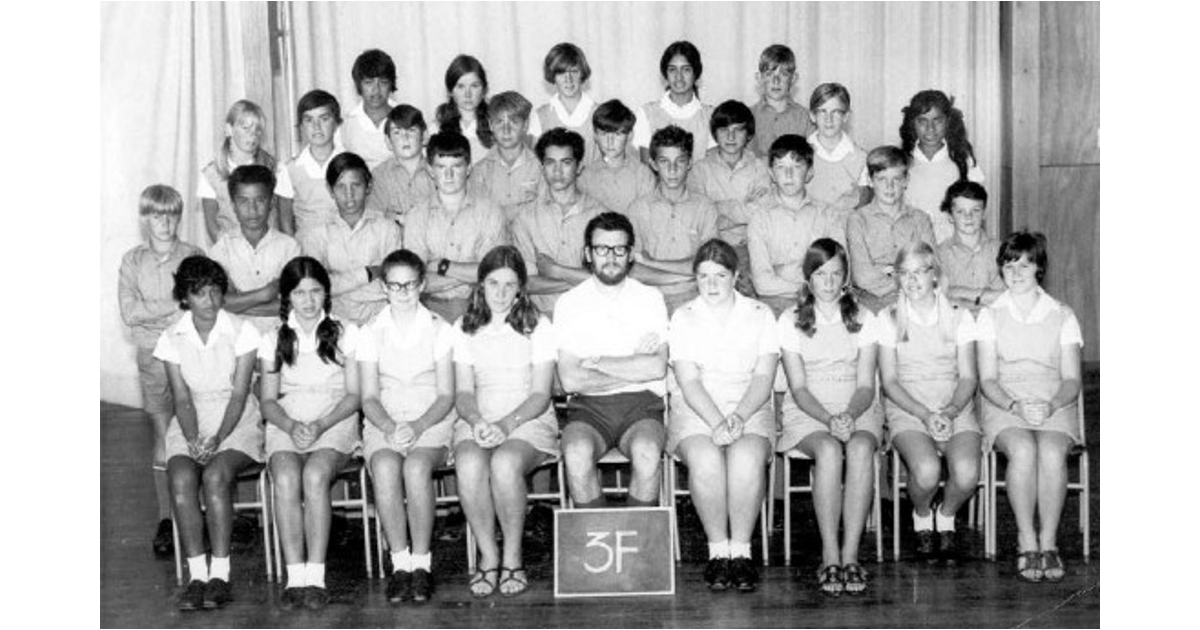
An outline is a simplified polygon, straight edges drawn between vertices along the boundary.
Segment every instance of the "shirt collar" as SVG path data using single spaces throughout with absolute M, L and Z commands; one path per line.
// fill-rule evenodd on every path
M 345 150 L 341 140 L 340 133 L 335 133 L 333 143 L 333 150 L 328 159 L 324 164 L 318 163 L 311 150 L 311 146 L 306 144 L 296 159 L 296 163 L 304 168 L 310 176 L 317 177 L 318 175 L 323 179 L 325 174 L 324 169 L 333 158 Z
M 735 172 L 753 165 L 758 158 L 747 145 L 738 161 L 732 167 L 727 164 L 721 156 L 719 147 L 713 147 L 706 152 L 705 159 L 709 159 L 714 163 L 728 170 Z
M 207 343 L 201 340 L 193 318 L 193 312 L 189 310 L 185 311 L 176 326 L 175 334 L 181 336 L 198 348 L 204 348 L 212 343 L 215 338 L 221 334 L 234 332 L 232 319 L 224 309 L 218 311 L 216 321 L 213 328 L 210 332 Z
M 316 350 L 318 346 L 316 334 L 320 324 L 327 316 L 326 312 L 322 310 L 318 323 L 311 332 L 306 332 L 300 324 L 293 308 L 289 313 L 287 322 L 290 328 L 295 332 L 298 342 L 298 349 L 302 352 L 312 352 Z
M 770 104 L 764 96 L 756 105 L 757 109 L 777 115 L 782 115 L 790 112 L 799 107 L 799 104 L 795 102 L 789 97 L 785 102 L 785 106 L 783 112 L 777 112 Z
M 412 327 L 406 330 L 398 328 L 392 315 L 390 307 L 386 306 L 375 317 L 375 325 L 390 329 L 402 338 L 421 338 L 427 336 L 433 327 L 433 314 L 423 305 L 418 301 Z
M 1046 293 L 1040 286 L 1035 289 L 1037 296 L 1037 300 L 1027 317 L 1022 317 L 1009 291 L 1005 291 L 992 305 L 993 309 L 1007 308 L 1012 318 L 1019 322 L 1029 324 L 1038 323 L 1045 319 L 1049 314 L 1062 308 L 1060 303 Z
M 694 94 L 692 99 L 684 106 L 678 106 L 670 99 L 670 90 L 665 90 L 660 100 L 660 107 L 672 118 L 677 119 L 685 119 L 690 118 L 698 112 L 702 107 L 699 97 Z
M 924 327 L 931 327 L 937 324 L 939 320 L 939 308 L 935 298 L 934 308 L 930 316 L 927 318 L 923 315 L 914 307 L 910 301 L 904 300 L 906 314 L 910 321 L 914 321 Z
M 980 253 L 990 240 L 990 237 L 986 231 L 981 229 L 974 249 L 959 238 L 959 234 L 956 229 L 949 238 L 949 242 L 952 247 L 959 248 L 971 253 Z
M 583 92 L 574 112 L 572 113 L 567 112 L 566 108 L 557 92 L 551 98 L 549 102 L 550 107 L 555 113 L 558 118 L 566 127 L 577 128 L 585 124 L 591 116 L 592 110 L 596 103 L 587 92 Z
M 365 124 L 372 127 L 381 128 L 386 120 L 386 116 L 378 126 L 371 122 L 369 117 L 365 111 L 365 102 L 360 96 L 356 105 L 348 114 L 347 118 L 361 118 L 365 119 Z M 393 108 L 400 104 L 399 101 L 395 101 L 390 95 L 387 101 L 389 108 Z
M 817 156 L 827 161 L 834 162 L 839 161 L 854 151 L 855 146 L 848 134 L 843 131 L 838 145 L 831 151 L 826 150 L 819 140 L 819 132 L 814 132 L 808 136 L 808 141 Z
M 919 146 L 914 146 L 911 153 L 913 157 L 914 161 L 918 161 L 922 163 L 929 164 L 945 161 L 949 161 L 948 149 L 948 145 L 943 141 L 942 147 L 934 154 L 932 158 L 926 158 L 924 152 L 922 152 Z

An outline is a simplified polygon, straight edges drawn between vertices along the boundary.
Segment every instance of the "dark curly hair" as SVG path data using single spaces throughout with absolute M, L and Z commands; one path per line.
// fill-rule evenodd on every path
M 901 147 L 905 154 L 909 155 L 917 145 L 918 136 L 915 128 L 916 118 L 936 108 L 946 116 L 945 140 L 950 158 L 958 167 L 960 179 L 966 179 L 969 168 L 969 162 L 975 161 L 972 146 L 968 139 L 962 111 L 955 107 L 952 99 L 939 90 L 925 90 L 918 93 L 912 97 L 910 104 L 902 109 L 904 118 L 900 127 Z
M 227 274 L 219 263 L 203 255 L 192 255 L 183 259 L 174 274 L 173 298 L 178 302 L 181 310 L 189 310 L 187 299 L 190 294 L 196 293 L 208 286 L 214 286 L 221 290 L 222 294 L 227 293 L 229 283 Z

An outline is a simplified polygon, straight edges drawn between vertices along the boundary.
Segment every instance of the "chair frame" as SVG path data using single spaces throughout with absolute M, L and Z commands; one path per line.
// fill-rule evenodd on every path
M 989 458 L 981 457 L 979 478 L 976 485 L 977 491 L 967 502 L 968 518 L 968 526 L 977 531 L 982 526 L 985 538 L 985 551 L 991 548 L 993 531 L 987 491 L 990 466 Z M 907 492 L 907 467 L 894 444 L 889 444 L 891 475 L 891 498 L 893 505 L 892 533 L 893 561 L 901 561 L 901 535 L 900 492 L 903 487 Z M 939 451 L 939 461 L 945 460 L 945 454 Z M 900 471 L 903 466 L 906 477 L 902 481 Z M 944 487 L 945 483 L 944 479 L 939 482 L 939 487 Z
M 1082 385 L 1076 401 L 1077 415 L 1081 442 L 1072 446 L 1067 453 L 1067 492 L 1075 491 L 1079 492 L 1079 526 L 1083 539 L 1083 556 L 1086 563 L 1090 558 L 1090 477 L 1089 450 L 1086 438 L 1086 425 Z M 989 530 L 985 538 L 987 545 L 985 552 L 987 559 L 994 560 L 997 554 L 997 544 L 996 523 L 998 519 L 997 504 L 997 488 L 1006 488 L 1006 481 L 998 479 L 998 456 L 1002 454 L 993 447 L 987 452 L 988 482 L 986 486 L 988 510 L 992 517 L 989 526 Z M 1070 481 L 1070 459 L 1074 457 L 1079 459 L 1079 481 Z M 982 411 L 982 404 L 988 404 L 981 400 L 979 405 Z

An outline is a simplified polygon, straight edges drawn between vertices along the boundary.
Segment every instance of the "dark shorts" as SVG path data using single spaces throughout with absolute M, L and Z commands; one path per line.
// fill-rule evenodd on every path
M 665 410 L 662 397 L 649 391 L 639 391 L 597 396 L 574 395 L 568 400 L 565 420 L 562 422 L 564 428 L 574 422 L 581 422 L 597 430 L 605 442 L 606 451 L 618 447 L 623 436 L 633 425 L 644 419 L 650 419 L 663 423 Z
M 142 394 L 142 407 L 147 413 L 159 415 L 173 415 L 174 409 L 173 398 L 165 368 L 164 362 L 154 357 L 152 349 L 138 348 L 136 356 L 139 373 L 139 378 Z

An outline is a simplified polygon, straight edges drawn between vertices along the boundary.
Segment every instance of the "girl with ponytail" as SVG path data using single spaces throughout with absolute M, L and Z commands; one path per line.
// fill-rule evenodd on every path
M 323 573 L 331 520 L 330 489 L 334 478 L 359 443 L 357 415 L 360 405 L 356 352 L 357 327 L 331 316 L 331 280 L 326 270 L 316 259 L 300 255 L 283 267 L 280 279 L 280 327 L 264 338 L 258 354 L 262 376 L 262 414 L 267 419 L 266 448 L 273 483 L 276 520 L 289 580 L 279 602 L 284 610 L 303 606 L 313 610 L 321 609 L 329 602 Z
M 776 448 L 781 453 L 796 449 L 814 460 L 814 501 L 822 544 L 822 560 L 817 576 L 819 589 L 827 595 L 860 594 L 866 590 L 868 574 L 857 562 L 858 548 L 872 498 L 875 452 L 882 439 L 882 415 L 875 400 L 876 318 L 867 310 L 859 307 L 849 286 L 847 255 L 842 245 L 829 238 L 819 238 L 810 245 L 802 262 L 803 281 L 797 306 L 781 314 L 777 326 L 782 359 L 790 393 L 782 404 L 782 432 Z M 845 530 L 840 547 L 838 541 L 839 521 Z
M 528 295 L 526 263 L 517 249 L 506 244 L 491 249 L 479 263 L 477 280 L 467 312 L 456 325 L 459 330 L 454 349 L 457 418 L 453 437 L 454 459 L 463 509 L 479 547 L 478 568 L 469 585 L 473 596 L 486 597 L 498 590 L 507 597 L 526 591 L 529 577 L 524 569 L 521 545 L 527 498 L 526 476 L 542 463 L 558 455 L 557 422 L 549 403 L 557 353 L 549 320 L 540 315 Z M 498 518 L 503 536 L 503 550 L 497 548 L 495 530 Z
M 981 431 L 973 404 L 976 385 L 974 321 L 969 311 L 952 304 L 943 292 L 941 267 L 932 246 L 922 241 L 900 249 L 895 261 L 898 289 L 898 302 L 879 316 L 879 360 L 889 434 L 908 471 L 908 493 L 912 504 L 918 558 L 934 563 L 939 555 L 946 564 L 956 564 L 955 515 L 977 489 L 981 452 Z M 947 460 L 949 475 L 940 503 L 932 503 L 941 477 L 941 455 Z

